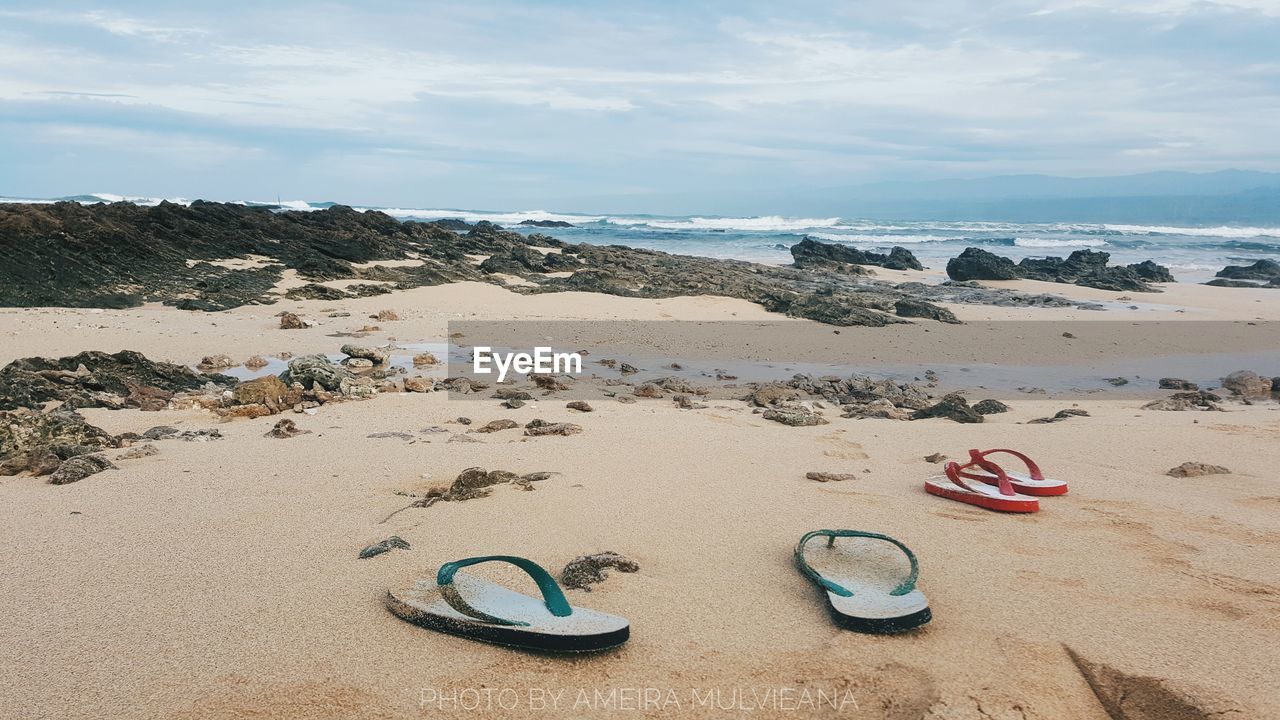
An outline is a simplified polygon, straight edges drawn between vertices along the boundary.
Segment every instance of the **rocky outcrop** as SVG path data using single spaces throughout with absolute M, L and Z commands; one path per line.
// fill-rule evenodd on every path
M 1269 398 L 1272 390 L 1272 380 L 1266 377 L 1262 377 L 1253 371 L 1242 370 L 1231 373 L 1222 379 L 1222 387 L 1234 395 L 1247 400 L 1257 400 Z
M 39 476 L 47 475 L 57 470 L 65 460 L 120 446 L 120 439 L 100 428 L 90 424 L 78 413 L 66 411 L 41 412 L 24 408 L 11 411 L 0 411 L 0 475 L 13 475 L 24 473 Z
M 140 353 L 128 350 L 112 354 L 90 351 L 55 359 L 34 357 L 15 360 L 0 370 L 0 410 L 21 407 L 38 408 L 51 401 L 60 401 L 66 409 L 97 407 L 114 408 L 137 407 L 148 410 L 159 410 L 176 393 L 200 389 L 209 383 L 226 388 L 235 383 L 235 379 L 224 375 L 198 373 L 185 366 L 149 360 Z
M 947 418 L 959 423 L 984 423 L 984 417 L 972 408 L 964 397 L 957 393 L 952 393 L 943 397 L 938 403 L 923 409 L 918 410 L 913 414 L 912 419 L 916 420 L 932 418 Z
M 1009 259 L 971 246 L 947 264 L 947 274 L 955 281 L 1028 279 L 1077 285 L 1115 291 L 1159 292 L 1148 283 L 1155 282 L 1173 282 L 1173 277 L 1167 268 L 1150 261 L 1123 266 L 1108 266 L 1110 253 L 1085 249 L 1073 252 L 1065 259 L 1059 257 L 1027 258 L 1016 264 Z
M 569 222 L 560 220 L 541 220 L 527 219 L 518 223 L 518 226 L 548 228 L 574 228 L 576 226 Z
M 808 237 L 789 248 L 796 268 L 817 269 L 856 274 L 865 274 L 868 270 L 863 266 L 876 266 L 898 270 L 923 270 L 923 266 L 909 250 L 899 246 L 893 247 L 888 255 L 837 244 L 820 242 Z
M 289 361 L 287 370 L 278 377 L 286 385 L 299 382 L 305 389 L 320 388 L 331 392 L 340 390 L 344 381 L 354 380 L 355 376 L 349 371 L 333 363 L 325 355 L 313 354 L 294 358 Z
M 1208 282 L 1209 285 L 1228 287 L 1268 287 L 1275 288 L 1280 287 L 1280 263 L 1266 259 L 1261 259 L 1248 266 L 1227 266 L 1215 274 L 1217 279 Z

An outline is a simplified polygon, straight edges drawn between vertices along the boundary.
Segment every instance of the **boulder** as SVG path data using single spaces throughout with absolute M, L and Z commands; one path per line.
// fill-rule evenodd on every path
M 333 363 L 325 355 L 313 354 L 294 358 L 289 361 L 287 370 L 278 377 L 287 385 L 297 382 L 301 384 L 304 388 L 310 390 L 319 388 L 333 392 L 339 390 L 344 380 L 351 380 L 355 378 L 351 372 Z
M 342 353 L 350 358 L 356 358 L 369 360 L 374 364 L 385 364 L 389 357 L 387 352 L 379 349 L 349 344 L 345 344 L 339 349 Z
M 293 330 L 309 328 L 309 324 L 301 319 L 298 315 L 290 312 L 283 312 L 279 317 L 279 325 L 280 329 Z
M 1227 266 L 1216 273 L 1216 277 L 1235 280 L 1247 280 L 1265 282 L 1280 279 L 1280 263 L 1267 259 L 1261 259 L 1248 266 Z
M 917 420 L 931 418 L 947 418 L 960 423 L 980 423 L 984 421 L 983 416 L 974 410 L 963 396 L 957 393 L 952 393 L 945 396 L 938 402 L 930 407 L 918 410 L 913 414 L 912 419 Z
M 1008 412 L 1010 409 L 1008 405 L 1000 401 L 993 399 L 985 399 L 973 405 L 972 409 L 980 415 L 990 415 Z
M 1232 373 L 1222 379 L 1222 387 L 1235 395 L 1247 400 L 1269 398 L 1272 388 L 1272 379 L 1259 376 L 1256 372 L 1241 370 Z
M 60 464 L 49 476 L 48 483 L 56 485 L 61 485 L 76 482 L 107 469 L 116 469 L 118 468 L 103 456 L 95 454 L 87 454 L 70 458 Z
M 0 370 L 0 410 L 22 407 L 39 408 L 51 401 L 60 401 L 66 409 L 93 407 L 120 408 L 154 404 L 157 398 L 171 397 L 174 393 L 196 391 L 209 383 L 226 388 L 235 383 L 235 379 L 224 375 L 199 373 L 183 365 L 151 361 L 139 352 L 126 350 L 112 354 L 92 350 L 56 359 L 33 357 L 15 360 Z
M 820 242 L 806 236 L 798 243 L 789 249 L 794 260 L 794 266 L 798 268 L 833 270 L 846 273 L 863 274 L 867 272 L 862 266 L 870 265 L 899 270 L 923 270 L 923 266 L 908 249 L 895 246 L 888 255 L 863 250 L 839 244 Z
M 291 407 L 301 400 L 300 394 L 296 393 L 277 376 L 267 375 L 262 377 L 242 382 L 236 385 L 232 390 L 232 395 L 235 402 L 241 405 L 260 404 L 270 408 L 275 412 L 280 412 Z
M 956 281 L 985 280 L 1010 280 L 1020 278 L 1020 272 L 1017 266 L 1009 259 L 976 247 L 968 247 L 958 256 L 950 260 L 946 267 L 948 277 Z

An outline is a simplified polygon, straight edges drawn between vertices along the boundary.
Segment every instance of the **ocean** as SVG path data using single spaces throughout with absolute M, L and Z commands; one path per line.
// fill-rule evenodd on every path
M 1180 282 L 1203 282 L 1227 264 L 1249 264 L 1262 258 L 1280 261 L 1280 227 L 1217 226 L 1213 227 L 1072 223 L 937 222 L 889 222 L 843 217 L 807 218 L 772 216 L 749 217 L 578 214 L 538 210 L 503 212 L 383 207 L 358 207 L 363 210 L 378 210 L 403 220 L 461 219 L 471 223 L 484 220 L 525 233 L 542 232 L 567 241 L 604 245 L 615 244 L 685 254 L 777 264 L 790 263 L 789 247 L 804 237 L 882 252 L 898 244 L 912 251 L 926 267 L 939 269 L 966 247 L 975 246 L 1017 260 L 1027 257 L 1064 256 L 1079 248 L 1110 252 L 1114 264 L 1126 264 L 1150 259 L 1168 267 Z M 143 205 L 160 202 L 154 198 L 128 198 L 103 194 L 74 197 L 79 202 L 99 202 L 126 199 Z M 320 210 L 333 204 L 287 201 L 278 204 L 286 210 Z M 573 227 L 542 228 L 519 224 L 526 221 L 558 221 L 572 223 Z M 0 202 L 34 202 L 30 200 L 0 198 Z M 273 203 L 246 202 L 251 205 L 277 205 Z

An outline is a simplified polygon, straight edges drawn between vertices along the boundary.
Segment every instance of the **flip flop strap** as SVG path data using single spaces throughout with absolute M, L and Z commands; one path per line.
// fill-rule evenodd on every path
M 976 461 L 984 459 L 987 455 L 995 453 L 1002 453 L 1011 455 L 1022 461 L 1028 469 L 1029 476 L 1034 480 L 1041 481 L 1045 479 L 1040 469 L 1036 463 L 1023 453 L 1009 449 L 993 449 L 984 451 L 980 451 L 976 449 L 970 449 L 970 455 L 972 460 Z
M 469 558 L 447 563 L 439 568 L 436 580 L 442 598 L 455 610 L 476 619 L 495 624 L 514 626 L 529 626 L 527 622 L 506 619 L 486 613 L 474 607 L 463 598 L 453 583 L 454 577 L 459 569 L 481 563 L 497 561 L 512 564 L 524 571 L 536 582 L 542 594 L 545 605 L 552 615 L 559 617 L 570 616 L 572 610 L 562 591 L 552 576 L 542 567 L 530 560 L 521 557 L 496 555 Z
M 964 472 L 965 469 L 976 465 L 987 471 L 991 475 L 996 476 L 999 494 L 1011 496 L 1016 494 L 1011 481 L 1001 467 L 989 461 L 983 460 L 977 460 L 961 466 L 954 462 L 949 462 L 945 467 L 945 473 L 949 480 L 960 487 L 975 493 L 982 494 L 964 482 L 964 478 L 978 481 L 982 481 L 983 477 L 970 473 Z
M 904 595 L 915 588 L 919 570 L 917 559 L 912 551 L 900 541 L 887 535 L 857 530 L 836 530 L 822 529 L 809 532 L 801 538 L 795 550 L 794 555 L 798 569 L 809 578 L 834 594 L 844 597 L 851 597 L 853 593 L 842 586 L 824 577 L 808 564 L 805 559 L 803 550 L 808 541 L 816 537 L 828 537 L 828 547 L 833 547 L 836 537 L 860 537 L 886 541 L 898 547 L 907 557 L 910 563 L 910 575 L 889 594 L 895 596 Z

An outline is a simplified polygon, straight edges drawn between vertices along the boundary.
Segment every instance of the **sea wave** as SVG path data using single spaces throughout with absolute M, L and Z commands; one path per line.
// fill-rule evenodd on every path
M 1070 238 L 1064 239 L 1042 238 L 1026 238 L 1020 237 L 1014 239 L 1013 246 L 1027 248 L 1091 248 L 1102 247 L 1108 244 L 1105 240 L 1085 238 Z
M 360 208 L 364 210 L 376 210 L 398 218 L 430 220 L 449 218 L 456 218 L 471 223 L 486 221 L 500 225 L 516 225 L 525 220 L 540 221 L 561 221 L 575 224 L 597 222 L 605 216 L 596 216 L 554 213 L 543 210 L 536 210 L 509 212 L 493 212 L 438 209 L 388 208 Z
M 959 241 L 964 239 L 952 236 L 932 235 L 881 235 L 842 233 L 818 232 L 810 232 L 809 237 L 841 243 L 860 244 L 889 245 L 915 244 L 933 242 Z
M 1203 237 L 1240 238 L 1267 237 L 1280 237 L 1280 228 L 1219 226 L 1215 227 L 1188 227 L 1106 224 L 1105 228 L 1127 234 L 1144 235 L 1177 235 Z
M 786 218 L 779 216 L 745 217 L 692 217 L 686 220 L 663 220 L 648 218 L 620 217 L 606 217 L 605 222 L 612 225 L 625 226 L 645 226 L 666 230 L 713 230 L 759 232 L 786 232 L 801 231 L 813 228 L 827 228 L 835 226 L 842 220 L 838 217 L 826 218 Z

